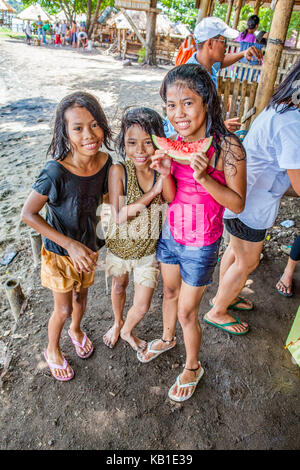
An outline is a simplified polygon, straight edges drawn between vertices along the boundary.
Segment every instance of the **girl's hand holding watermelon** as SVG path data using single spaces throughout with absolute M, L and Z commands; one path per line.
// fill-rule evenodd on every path
M 202 181 L 206 179 L 207 175 L 207 170 L 209 162 L 209 160 L 204 152 L 198 152 L 200 153 L 195 153 L 191 154 L 190 159 L 190 165 L 193 170 L 194 170 L 193 177 L 197 182 L 201 184 Z
M 158 171 L 163 178 L 166 177 L 170 176 L 171 168 L 171 160 L 170 158 L 164 150 L 156 150 L 154 156 L 152 156 L 152 162 L 150 166 L 154 170 Z

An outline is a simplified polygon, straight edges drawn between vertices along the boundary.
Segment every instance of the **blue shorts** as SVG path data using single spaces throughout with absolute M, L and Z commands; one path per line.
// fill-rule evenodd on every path
M 167 264 L 179 265 L 181 278 L 188 285 L 197 287 L 211 284 L 214 270 L 218 260 L 219 244 L 220 246 L 221 237 L 211 245 L 200 247 L 182 245 L 175 241 L 171 233 L 168 223 L 166 222 L 164 225 L 161 236 L 158 242 L 156 258 L 159 262 Z

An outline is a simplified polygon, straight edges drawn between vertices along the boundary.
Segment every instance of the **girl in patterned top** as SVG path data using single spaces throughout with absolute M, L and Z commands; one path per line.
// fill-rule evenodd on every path
M 112 215 L 106 238 L 106 245 L 108 250 L 106 262 L 106 276 L 112 276 L 112 287 L 111 294 L 114 317 L 114 324 L 103 337 L 104 343 L 111 348 L 116 344 L 119 336 L 130 344 L 135 351 L 143 351 L 148 344 L 133 334 L 133 329 L 141 320 L 149 309 L 153 293 L 157 283 L 159 271 L 156 259 L 156 247 L 161 229 L 163 199 L 168 202 L 172 201 L 175 196 L 175 185 L 168 169 L 164 174 L 158 175 L 156 171 L 151 168 L 151 159 L 155 151 L 150 134 L 164 136 L 162 120 L 158 113 L 148 108 L 143 107 L 128 110 L 123 117 L 120 134 L 117 138 L 117 149 L 126 162 L 112 165 L 109 175 L 109 198 L 112 210 Z M 133 271 L 135 287 L 133 304 L 127 314 L 125 324 L 123 320 L 123 314 L 130 271 Z

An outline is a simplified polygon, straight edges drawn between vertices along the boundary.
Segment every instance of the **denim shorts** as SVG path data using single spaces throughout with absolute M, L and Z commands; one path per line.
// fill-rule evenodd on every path
M 168 264 L 179 265 L 181 278 L 187 285 L 199 287 L 211 284 L 214 270 L 218 260 L 219 244 L 220 246 L 221 237 L 211 245 L 200 247 L 182 245 L 175 241 L 171 233 L 168 223 L 166 222 L 164 225 L 161 236 L 158 242 L 157 249 L 157 260 L 162 263 Z

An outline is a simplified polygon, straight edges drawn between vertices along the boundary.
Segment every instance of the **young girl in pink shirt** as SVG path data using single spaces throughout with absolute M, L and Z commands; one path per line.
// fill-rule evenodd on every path
M 169 206 L 168 214 L 157 249 L 157 258 L 161 265 L 161 271 L 164 285 L 163 316 L 164 329 L 162 338 L 151 341 L 145 351 L 136 353 L 140 362 L 149 362 L 163 352 L 176 346 L 175 332 L 177 317 L 182 327 L 186 353 L 186 360 L 183 372 L 179 375 L 169 391 L 169 398 L 175 401 L 184 401 L 191 397 L 204 371 L 198 359 L 201 341 L 201 329 L 198 319 L 199 306 L 207 285 L 212 282 L 212 275 L 218 259 L 218 252 L 223 229 L 222 218 L 225 206 L 238 213 L 244 209 L 246 188 L 246 172 L 245 151 L 238 138 L 227 130 L 224 124 L 216 89 L 207 71 L 200 65 L 186 64 L 175 68 L 168 72 L 162 83 L 160 94 L 167 106 L 167 115 L 177 134 L 173 139 L 186 142 L 196 142 L 208 136 L 213 136 L 213 144 L 206 154 L 201 152 L 191 155 L 189 165 L 171 161 L 164 151 L 157 151 L 152 159 L 152 167 L 162 174 L 172 173 L 177 189 L 175 198 Z

